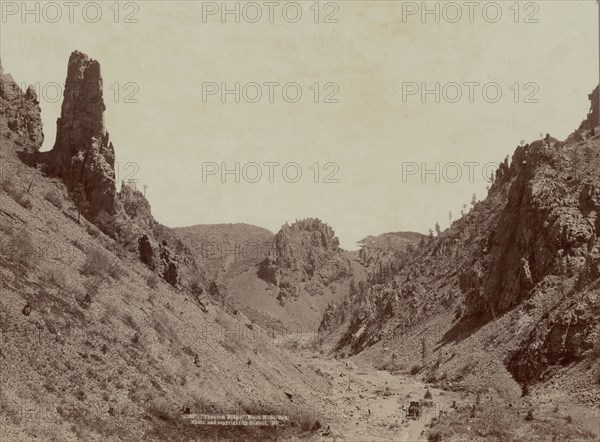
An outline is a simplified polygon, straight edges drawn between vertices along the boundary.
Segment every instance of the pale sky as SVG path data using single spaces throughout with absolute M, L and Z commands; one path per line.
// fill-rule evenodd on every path
M 133 173 L 140 184 L 148 184 L 147 195 L 157 219 L 168 226 L 244 222 L 277 231 L 285 221 L 317 216 L 334 227 L 344 248 L 354 249 L 357 241 L 370 234 L 407 230 L 425 232 L 438 221 L 446 228 L 450 209 L 456 215 L 473 194 L 486 196 L 482 167 L 512 154 L 520 140 L 532 141 L 547 132 L 562 140 L 580 124 L 590 106 L 586 97 L 599 82 L 598 4 L 593 1 L 520 2 L 497 2 L 503 14 L 494 24 L 495 7 L 474 9 L 471 23 L 468 7 L 458 1 L 463 16 L 452 24 L 457 11 L 440 5 L 439 23 L 429 14 L 423 24 L 418 11 L 408 16 L 422 2 L 346 1 L 320 5 L 319 23 L 314 23 L 314 1 L 297 2 L 303 15 L 296 23 L 288 23 L 282 15 L 283 3 L 277 4 L 270 24 L 268 7 L 257 1 L 263 16 L 257 23 L 250 23 L 257 11 L 247 8 L 237 24 L 231 15 L 224 24 L 219 14 L 202 16 L 222 2 L 162 1 L 120 3 L 118 22 L 114 2 L 101 2 L 102 16 L 96 24 L 85 21 L 80 7 L 74 11 L 72 24 L 63 5 L 60 20 L 53 9 L 40 10 L 40 24 L 33 15 L 20 16 L 20 2 L 1 2 L 0 53 L 4 68 L 19 84 L 39 84 L 45 136 L 44 150 L 52 148 L 61 100 L 55 100 L 56 86 L 64 83 L 69 53 L 77 49 L 101 62 L 106 106 L 105 121 L 116 151 L 121 179 Z M 203 99 L 203 83 L 225 83 L 231 90 L 236 84 L 259 83 L 264 96 L 258 103 L 221 101 L 219 94 Z M 222 183 L 219 174 L 202 179 L 203 163 L 224 163 L 232 170 L 235 164 L 260 163 L 264 176 L 257 182 L 235 182 L 232 174 Z M 448 163 L 462 164 L 463 178 L 452 184 L 429 174 L 424 184 L 418 175 L 403 177 L 403 164 L 425 162 L 430 170 Z M 410 84 L 433 89 L 436 82 L 451 101 L 457 89 L 446 84 L 459 83 L 464 97 L 454 104 L 430 94 L 424 104 L 419 93 L 402 98 Z M 287 103 L 276 87 L 273 104 L 268 101 L 268 82 L 298 83 L 303 97 L 296 103 Z M 297 183 L 285 182 L 281 166 L 294 161 L 302 168 L 302 178 Z M 494 104 L 495 88 L 484 97 L 482 86 L 497 82 L 503 96 Z M 338 184 L 322 182 L 334 168 L 324 169 L 326 163 L 336 163 Z M 267 162 L 277 162 L 273 183 L 269 183 Z M 474 162 L 475 181 L 469 180 L 467 163 Z M 337 87 L 336 103 L 322 102 Z M 467 82 L 477 82 L 471 104 Z M 319 183 L 314 182 L 314 163 L 320 163 Z M 319 83 L 319 103 L 314 102 L 314 83 Z M 297 13 L 294 5 L 286 9 L 289 19 Z M 454 178 L 457 169 L 446 167 L 447 177 Z M 86 17 L 94 19 L 96 10 L 88 8 Z M 256 89 L 248 86 L 247 97 L 254 97 Z M 328 15 L 339 23 L 323 23 Z M 248 176 L 254 178 L 255 168 L 247 168 Z M 139 102 L 125 103 L 128 94 Z M 124 23 L 128 17 L 139 23 Z

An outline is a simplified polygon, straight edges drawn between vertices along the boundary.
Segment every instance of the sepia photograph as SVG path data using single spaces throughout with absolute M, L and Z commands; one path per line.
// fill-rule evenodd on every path
M 184 0 L 0 1 L 0 442 L 599 442 L 600 431 L 600 0 L 417 0 Z

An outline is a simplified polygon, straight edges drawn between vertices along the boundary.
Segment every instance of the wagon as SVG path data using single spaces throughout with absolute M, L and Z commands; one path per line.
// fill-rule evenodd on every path
M 407 414 L 407 418 L 418 419 L 420 415 L 420 406 L 419 402 L 415 401 L 411 401 L 408 408 Z

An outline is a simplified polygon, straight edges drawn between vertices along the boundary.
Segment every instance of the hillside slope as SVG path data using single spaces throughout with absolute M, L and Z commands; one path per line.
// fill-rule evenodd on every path
M 173 229 L 176 233 L 193 252 L 197 260 L 207 272 L 207 278 L 220 284 L 225 280 L 238 273 L 259 264 L 268 254 L 273 245 L 275 235 L 268 230 L 260 227 L 240 223 L 233 224 L 198 225 Z
M 600 135 L 597 90 L 591 95 L 592 109 L 578 130 L 562 142 L 549 136 L 517 148 L 510 163 L 501 164 L 486 198 L 444 232 L 395 262 L 394 271 L 354 286 L 349 301 L 328 310 L 321 323 L 321 330 L 330 336 L 327 346 L 332 350 L 356 355 L 358 359 L 375 361 L 389 369 L 423 374 L 428 381 L 451 388 L 483 391 L 508 401 L 524 395 L 532 400 L 565 401 L 574 407 L 597 407 L 600 403 L 600 196 Z M 578 424 L 589 427 L 599 417 L 587 408 Z
M 358 242 L 360 246 L 358 255 L 360 262 L 365 268 L 368 274 L 369 280 L 375 283 L 384 281 L 392 274 L 396 272 L 399 263 L 402 263 L 403 258 L 409 256 L 420 246 L 422 246 L 427 237 L 423 234 L 412 232 L 390 232 L 375 236 L 370 235 Z
M 319 419 L 312 388 L 329 388 L 315 372 L 300 370 L 272 345 L 272 336 L 241 316 L 232 317 L 216 306 L 206 304 L 178 278 L 169 279 L 170 253 L 165 240 L 175 234 L 151 223 L 151 210 L 132 189 L 122 189 L 121 195 L 114 193 L 115 216 L 88 216 L 113 236 L 107 235 L 83 215 L 81 201 L 73 201 L 74 190 L 50 169 L 30 167 L 20 160 L 47 159 L 46 155 L 31 157 L 39 148 L 42 137 L 37 101 L 30 91 L 23 93 L 8 75 L 0 74 L 0 162 L 2 169 L 0 192 L 0 388 L 0 416 L 2 440 L 21 441 L 36 439 L 57 441 L 154 440 L 268 440 L 278 435 L 301 433 Z M 293 424 L 287 430 L 207 427 L 196 426 L 184 419 L 184 411 L 193 413 L 210 412 L 266 413 L 287 414 Z M 157 263 L 139 251 L 138 236 L 130 244 L 113 227 L 118 216 L 125 216 L 142 231 L 160 241 Z M 110 192 L 101 196 L 104 204 L 114 195 Z M 97 192 L 88 193 L 93 205 Z
M 307 219 L 285 226 L 276 234 L 262 228 L 245 224 L 201 225 L 173 229 L 193 253 L 196 261 L 204 268 L 207 279 L 207 295 L 233 312 L 239 311 L 255 322 L 269 328 L 275 326 L 291 330 L 316 331 L 321 316 L 328 303 L 347 292 L 351 270 L 352 255 L 340 249 L 332 228 L 316 219 Z
M 291 224 L 286 223 L 272 239 L 269 246 L 258 263 L 245 271 L 230 277 L 226 282 L 225 289 L 230 299 L 234 300 L 247 315 L 262 324 L 274 323 L 289 329 L 316 332 L 320 318 L 326 307 L 331 301 L 340 297 L 348 290 L 349 278 L 352 273 L 351 257 L 348 253 L 339 248 L 339 242 L 332 228 L 318 219 L 307 218 Z

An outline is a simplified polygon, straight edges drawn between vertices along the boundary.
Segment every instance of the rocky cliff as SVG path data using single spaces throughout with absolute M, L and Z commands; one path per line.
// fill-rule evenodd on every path
M 345 276 L 349 275 L 350 271 L 348 261 L 339 246 L 339 241 L 331 227 L 317 219 L 308 218 L 296 222 L 291 225 L 285 224 L 276 235 L 274 244 L 268 255 L 261 263 L 258 274 L 261 279 L 277 286 L 279 290 L 279 298 L 293 297 L 298 296 L 302 287 L 310 292 L 314 292 Z
M 409 256 L 426 240 L 426 236 L 419 233 L 411 232 L 391 232 L 375 236 L 370 235 L 358 242 L 360 247 L 358 255 L 361 263 L 366 270 L 370 282 L 377 283 L 381 283 L 385 281 L 399 269 L 404 258 Z
M 115 152 L 104 124 L 103 114 L 106 109 L 103 98 L 103 85 L 100 64 L 83 53 L 74 51 L 69 58 L 61 115 L 57 122 L 56 140 L 52 151 L 53 155 L 51 169 L 52 173 L 61 178 L 70 191 L 82 189 L 89 204 L 89 213 L 92 217 L 103 211 L 111 214 L 115 213 L 116 190 L 114 165 L 115 161 Z
M 122 183 L 120 192 L 117 193 L 116 208 L 116 213 L 113 217 L 102 211 L 96 218 L 96 224 L 106 233 L 130 251 L 136 253 L 142 262 L 173 286 L 190 285 L 194 279 L 198 284 L 204 280 L 202 269 L 198 266 L 192 253 L 175 234 L 173 230 L 159 223 L 152 215 L 150 203 L 140 191 Z
M 0 115 L 6 122 L 8 130 L 20 139 L 19 144 L 33 152 L 37 152 L 42 145 L 44 137 L 41 118 L 41 111 L 37 95 L 33 86 L 29 86 L 26 92 L 23 92 L 10 75 L 4 73 L 0 62 Z M 11 135 L 7 133 L 3 136 L 7 137 Z
M 592 130 L 600 124 L 600 87 L 599 85 L 588 97 L 591 103 L 590 109 L 587 117 L 582 123 L 580 127 L 578 132 L 588 130 Z

